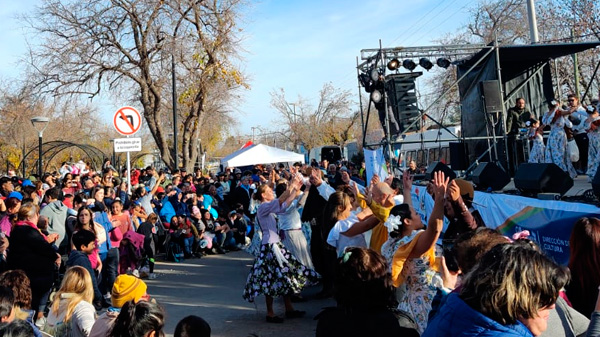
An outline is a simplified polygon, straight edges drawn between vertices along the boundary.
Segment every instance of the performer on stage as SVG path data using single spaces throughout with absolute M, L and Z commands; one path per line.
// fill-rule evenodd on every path
M 545 163 L 545 146 L 543 140 L 543 127 L 540 127 L 540 121 L 532 119 L 525 124 L 529 127 L 528 135 L 528 139 L 532 141 L 532 147 L 529 156 L 528 163 Z
M 507 110 L 507 124 L 506 128 L 508 145 L 509 165 L 510 171 L 514 173 L 519 164 L 525 160 L 523 150 L 522 141 L 517 139 L 518 136 L 521 129 L 526 127 L 525 123 L 532 118 L 532 114 L 526 108 L 526 103 L 524 98 L 517 98 L 514 106 Z
M 588 148 L 589 142 L 585 127 L 585 121 L 587 120 L 588 116 L 585 109 L 580 105 L 578 97 L 574 94 L 568 94 L 568 103 L 569 119 L 573 124 L 572 131 L 573 129 L 573 136 L 579 149 L 579 161 L 573 163 L 578 174 L 584 174 L 588 166 Z
M 586 112 L 588 113 L 588 117 L 585 123 L 585 129 L 588 134 L 589 143 L 588 156 L 588 164 L 587 168 L 588 182 L 591 182 L 595 176 L 597 171 L 600 164 L 600 116 L 597 108 L 591 105 L 586 108 Z
M 545 151 L 545 163 L 554 163 L 571 176 L 571 178 L 575 178 L 577 174 L 571 162 L 568 151 L 567 144 L 567 137 L 564 128 L 565 126 L 572 127 L 572 124 L 566 116 L 570 114 L 570 111 L 560 109 L 558 102 L 553 100 L 549 106 L 549 111 L 545 113 L 542 119 L 542 123 L 546 125 L 551 125 L 551 130 Z

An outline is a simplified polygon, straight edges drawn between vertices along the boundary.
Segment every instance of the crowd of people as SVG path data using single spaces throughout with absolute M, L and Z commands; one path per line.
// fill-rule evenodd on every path
M 265 295 L 267 307 L 267 323 L 280 323 L 305 314 L 294 309 L 292 302 L 302 288 L 320 279 L 322 290 L 316 297 L 334 296 L 338 306 L 324 309 L 317 317 L 317 336 L 484 336 L 599 336 L 600 302 L 598 291 L 600 284 L 600 220 L 596 218 L 581 218 L 574 225 L 570 244 L 571 258 L 568 266 L 559 266 L 522 232 L 509 239 L 487 227 L 478 212 L 473 209 L 473 187 L 467 180 L 446 178 L 442 171 L 435 171 L 427 189 L 435 203 L 430 214 L 418 214 L 412 204 L 412 175 L 407 171 L 401 178 L 389 177 L 382 181 L 376 174 L 367 185 L 360 175 L 352 175 L 345 162 L 331 168 L 325 165 L 295 166 L 284 172 L 271 171 L 268 178 L 256 187 L 252 197 L 256 200 L 255 237 L 260 244 L 244 290 L 244 298 L 251 302 L 259 295 Z M 277 316 L 273 309 L 273 299 L 282 296 L 285 304 L 285 317 Z M 302 239 L 286 240 L 289 228 L 295 228 L 300 234 L 305 226 L 310 228 Z M 450 223 L 443 234 L 444 218 Z M 290 217 L 296 225 L 288 224 Z
M 318 314 L 317 336 L 399 335 L 418 336 L 454 335 L 575 336 L 600 336 L 600 301 L 596 301 L 600 284 L 600 219 L 583 217 L 574 224 L 570 245 L 571 253 L 568 268 L 557 265 L 523 234 L 509 239 L 487 227 L 473 205 L 474 188 L 469 181 L 447 178 L 442 171 L 435 171 L 426 189 L 434 201 L 431 214 L 419 214 L 412 205 L 413 175 L 408 169 L 401 177 L 389 176 L 382 180 L 376 174 L 366 183 L 364 166 L 349 162 L 278 165 L 257 165 L 245 171 L 229 168 L 215 176 L 181 170 L 167 175 L 151 167 L 131 172 L 132 195 L 128 195 L 125 173 L 116 171 L 107 160 L 101 172 L 77 170 L 65 163 L 60 171 L 37 178 L 0 177 L 0 249 L 2 256 L 0 267 L 0 331 L 31 330 L 37 336 L 44 333 L 56 336 L 161 336 L 165 318 L 164 310 L 148 296 L 143 278 L 155 279 L 154 262 L 158 253 L 173 261 L 243 249 L 256 257 L 241 296 L 251 303 L 259 296 L 265 295 L 267 323 L 278 323 L 305 316 L 305 312 L 294 308 L 294 302 L 307 300 L 301 296 L 305 286 L 320 284 L 319 298 L 333 297 L 338 304 Z M 197 316 L 182 320 L 179 336 L 210 336 L 210 326 Z M 285 314 L 277 315 L 273 306 L 276 296 L 284 299 Z M 193 329 L 204 334 L 186 334 Z M 444 232 L 444 217 L 449 223 Z
M 153 303 L 139 302 L 145 293 L 145 285 L 134 293 L 140 295 L 130 304 L 115 295 L 122 291 L 129 292 L 144 278 L 155 279 L 154 264 L 157 253 L 164 253 L 165 257 L 174 261 L 201 257 L 208 254 L 222 254 L 247 245 L 248 224 L 246 212 L 250 195 L 242 188 L 229 190 L 230 183 L 219 183 L 224 177 L 207 177 L 198 173 L 188 175 L 183 169 L 170 175 L 167 182 L 165 172 L 158 172 L 152 167 L 133 171 L 131 176 L 132 194 L 127 193 L 126 172 L 117 172 L 107 159 L 101 171 L 96 171 L 74 164 L 65 164 L 56 172 L 26 179 L 14 176 L 0 177 L 0 271 L 2 276 L 18 272 L 20 288 L 6 291 L 7 308 L 16 306 L 18 320 L 3 329 L 20 329 L 23 325 L 20 319 L 26 321 L 36 334 L 45 333 L 57 336 L 92 336 L 97 313 L 106 310 L 117 323 L 111 331 L 111 325 L 103 325 L 103 331 L 95 336 L 150 336 L 140 332 L 147 326 L 160 336 L 164 320 L 164 310 Z M 14 315 L 8 313 L 2 321 L 8 324 L 14 320 Z M 194 328 L 199 321 L 190 318 L 187 327 Z M 21 292 L 27 292 L 25 301 L 15 299 Z M 237 181 L 245 180 L 240 185 L 248 184 L 248 179 L 241 179 L 241 171 Z M 140 316 L 140 320 L 131 320 L 134 315 Z M 134 328 L 132 322 L 141 324 Z

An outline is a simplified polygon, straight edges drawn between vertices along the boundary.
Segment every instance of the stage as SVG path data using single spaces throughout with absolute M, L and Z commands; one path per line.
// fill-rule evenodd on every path
M 587 175 L 580 175 L 573 179 L 574 184 L 572 188 L 567 191 L 564 196 L 568 197 L 581 196 L 583 197 L 583 193 L 588 190 L 592 189 L 591 183 L 587 182 Z M 513 194 L 516 190 L 514 185 L 514 181 L 511 177 L 511 182 L 506 186 L 503 189 L 500 193 L 509 194 Z
M 587 182 L 587 176 L 583 175 L 574 179 L 574 185 L 563 198 L 563 200 L 542 200 L 535 198 L 518 195 L 513 182 L 507 185 L 502 192 L 488 192 L 475 191 L 473 208 L 478 211 L 487 227 L 495 228 L 508 237 L 523 230 L 528 230 L 531 234 L 529 238 L 537 242 L 540 247 L 560 264 L 567 265 L 569 254 L 569 241 L 571 230 L 575 222 L 582 217 L 600 217 L 600 209 L 597 202 L 582 203 L 578 201 L 585 199 L 583 193 L 591 188 L 591 184 Z M 412 192 L 413 206 L 425 223 L 433 208 L 433 199 L 426 191 L 426 186 L 414 184 Z M 448 225 L 446 220 L 444 228 Z

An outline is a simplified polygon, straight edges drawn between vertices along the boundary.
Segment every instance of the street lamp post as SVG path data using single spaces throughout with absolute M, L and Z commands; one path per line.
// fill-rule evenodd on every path
M 33 126 L 38 132 L 38 168 L 37 172 L 40 180 L 42 176 L 42 151 L 43 137 L 43 133 L 47 126 L 50 120 L 46 117 L 35 117 L 30 120 Z

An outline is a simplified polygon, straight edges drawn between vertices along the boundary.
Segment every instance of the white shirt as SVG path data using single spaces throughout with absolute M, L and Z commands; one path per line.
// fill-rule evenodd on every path
M 336 250 L 338 257 L 342 255 L 346 247 L 360 247 L 367 248 L 367 245 L 365 237 L 362 233 L 354 236 L 347 236 L 342 233 L 347 232 L 353 225 L 359 221 L 357 214 L 361 211 L 359 210 L 352 211 L 350 215 L 347 219 L 337 221 L 331 230 L 327 238 L 327 243 L 332 246 L 336 248 Z

